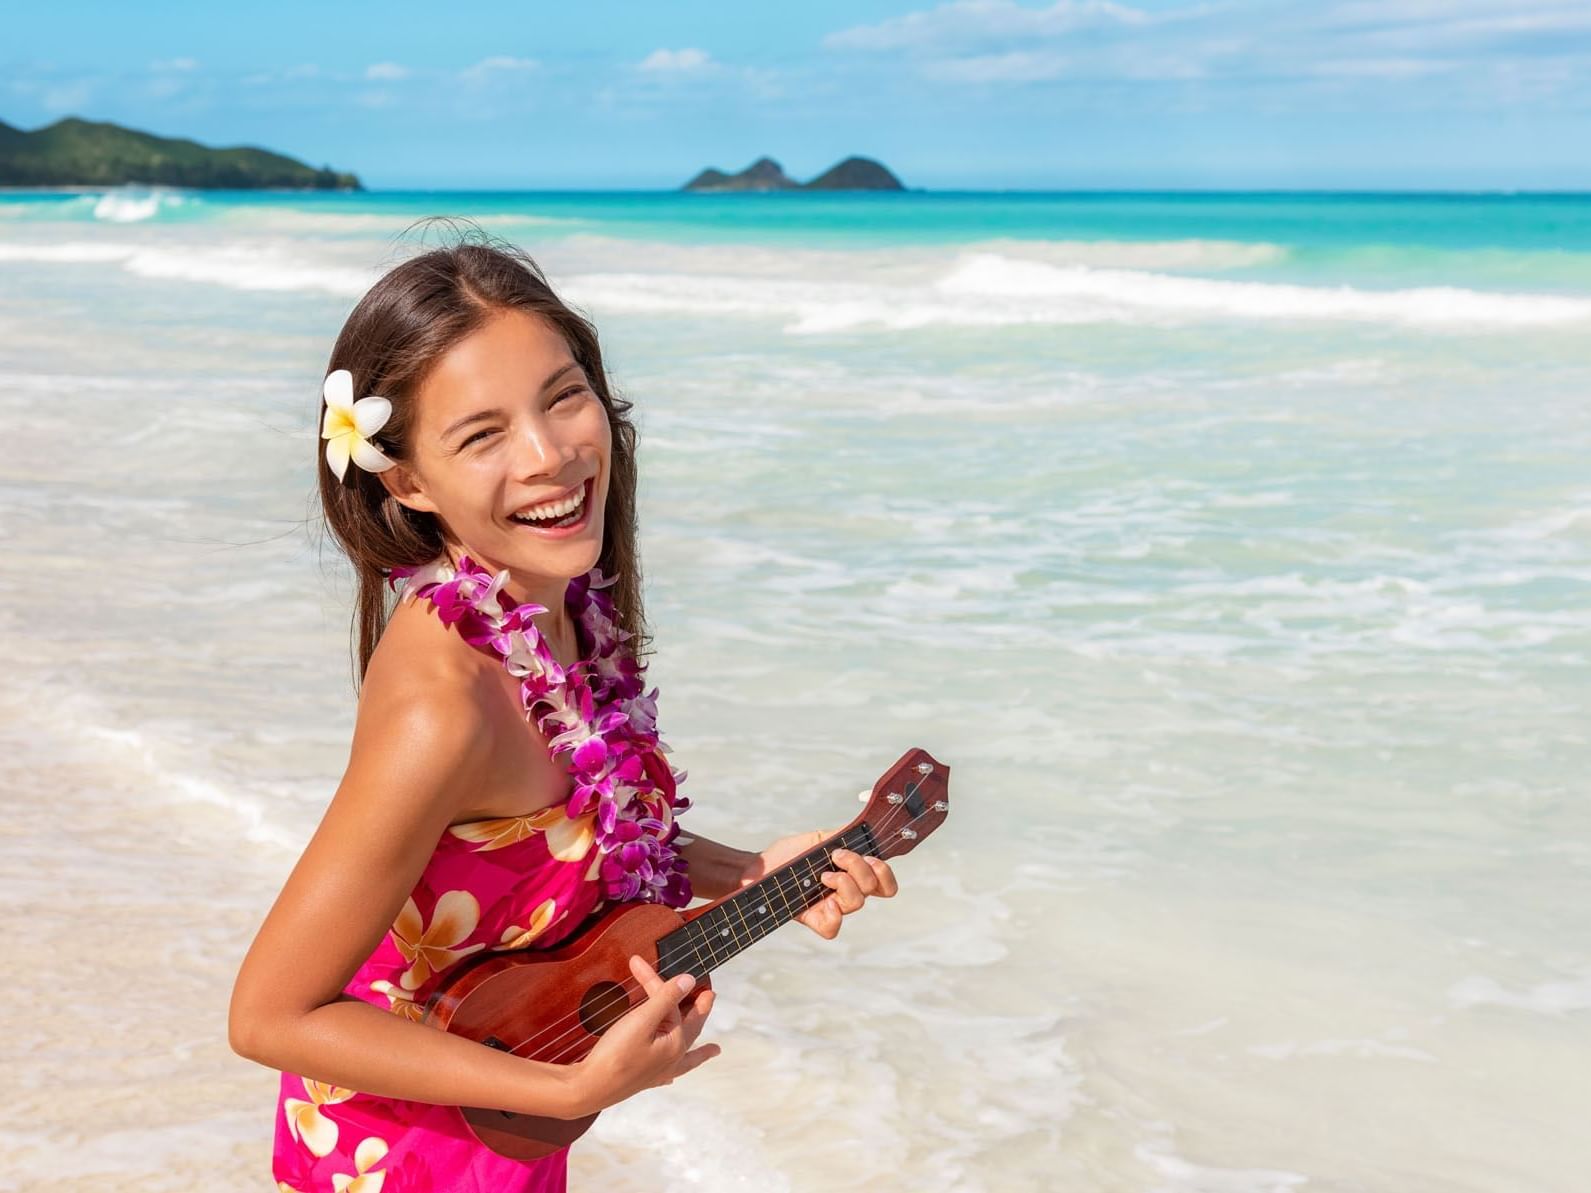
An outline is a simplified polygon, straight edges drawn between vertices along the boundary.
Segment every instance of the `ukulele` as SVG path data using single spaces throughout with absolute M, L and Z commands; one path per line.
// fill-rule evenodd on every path
M 645 989 L 630 974 L 628 958 L 637 952 L 652 964 L 664 982 L 688 971 L 698 980 L 695 989 L 710 988 L 708 973 L 832 893 L 818 878 L 824 871 L 842 869 L 829 856 L 835 848 L 888 859 L 910 852 L 948 813 L 948 768 L 919 748 L 907 751 L 862 797 L 867 807 L 846 828 L 765 877 L 717 901 L 686 912 L 652 902 L 621 903 L 608 910 L 575 937 L 552 949 L 486 955 L 463 962 L 426 1002 L 422 1022 L 527 1059 L 571 1064 L 587 1056 L 607 1027 L 646 999 Z M 574 1120 L 523 1114 L 498 1109 L 458 1107 L 467 1127 L 486 1148 L 511 1159 L 532 1160 L 569 1145 L 589 1128 L 601 1111 Z

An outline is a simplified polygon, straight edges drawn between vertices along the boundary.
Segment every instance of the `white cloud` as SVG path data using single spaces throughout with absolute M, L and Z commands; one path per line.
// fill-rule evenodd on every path
M 1323 24 L 1369 32 L 1381 30 L 1405 30 L 1436 38 L 1482 38 L 1523 34 L 1591 33 L 1591 11 L 1582 0 L 1374 0 L 1351 0 L 1323 9 Z
M 1429 76 L 1459 69 L 1462 63 L 1435 59 L 1388 58 L 1365 58 L 1321 61 L 1312 67 L 1312 73 L 1324 77 L 1379 79 L 1411 79 Z
M 460 71 L 461 77 L 469 81 L 479 82 L 491 78 L 509 76 L 531 72 L 539 67 L 538 60 L 508 56 L 490 56 Z
M 677 50 L 659 48 L 650 54 L 638 64 L 638 69 L 645 71 L 685 73 L 702 70 L 713 64 L 708 52 L 695 48 L 685 48 Z
M 490 56 L 482 60 L 470 69 L 483 70 L 499 70 L 514 71 L 535 69 L 538 65 L 537 61 L 533 59 L 508 56 Z
M 978 83 L 1001 82 L 1029 82 L 1060 78 L 1074 71 L 1074 62 L 1070 55 L 1044 51 L 1019 50 L 1001 54 L 993 54 L 935 61 L 926 66 L 925 71 L 930 77 L 952 81 Z
M 1096 81 L 1107 78 L 1117 81 L 1167 81 L 1205 79 L 1209 72 L 1202 63 L 1175 55 L 1144 53 L 1122 58 L 1088 49 L 1083 51 L 1037 50 L 1016 50 L 1005 53 L 936 59 L 925 62 L 920 69 L 930 79 L 973 84 L 1017 84 L 1066 79 Z
M 930 8 L 830 33 L 822 43 L 833 54 L 867 54 L 885 71 L 895 68 L 929 81 L 980 86 L 1189 81 L 1245 88 L 1245 96 L 1350 95 L 1353 88 L 1393 89 L 1442 85 L 1444 98 L 1465 107 L 1524 96 L 1518 81 L 1529 78 L 1534 96 L 1583 92 L 1591 71 L 1569 69 L 1591 64 L 1591 4 L 1584 0 L 1191 0 L 1147 10 L 1110 0 L 1065 0 L 1029 7 L 1012 0 L 950 0 Z
M 169 98 L 182 92 L 185 86 L 184 80 L 167 75 L 150 80 L 144 87 L 144 93 L 152 98 L 161 99 Z
M 1013 40 L 1060 37 L 1081 30 L 1141 25 L 1151 20 L 1148 13 L 1106 0 L 1059 0 L 1046 8 L 1031 9 L 1007 0 L 953 0 L 930 10 L 910 13 L 875 24 L 834 32 L 823 39 L 826 48 L 877 51 L 902 50 L 948 53 Z
M 410 73 L 408 68 L 399 64 L 388 62 L 382 62 L 369 65 L 365 71 L 365 78 L 369 80 L 400 80 L 408 77 Z
M 40 98 L 39 105 L 48 112 L 79 113 L 90 101 L 94 88 L 93 80 L 85 80 L 53 85 L 46 88 Z
M 165 60 L 158 60 L 150 63 L 150 69 L 156 71 L 190 71 L 196 69 L 198 65 L 197 60 L 191 57 L 179 57 Z

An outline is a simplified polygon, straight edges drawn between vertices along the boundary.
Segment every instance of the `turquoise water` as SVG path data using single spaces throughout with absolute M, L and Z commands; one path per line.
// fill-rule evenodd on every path
M 1295 193 L 936 192 L 764 195 L 749 196 L 654 192 L 587 192 L 397 191 L 360 194 L 216 191 L 184 193 L 182 202 L 162 207 L 160 221 L 211 220 L 233 210 L 282 209 L 302 212 L 479 215 L 519 209 L 618 234 L 711 242 L 742 239 L 842 246 L 963 243 L 1000 237 L 1031 239 L 1151 239 L 1218 238 L 1282 241 L 1303 248 L 1326 249 L 1378 244 L 1400 247 L 1591 251 L 1591 195 L 1522 195 Z M 102 192 L 45 198 L 38 192 L 0 192 L 0 207 L 23 207 L 49 222 L 92 218 Z
M 464 215 L 532 250 L 559 291 L 591 314 L 642 427 L 642 527 L 662 730 L 690 775 L 697 831 L 747 845 L 850 818 L 854 794 L 911 745 L 952 765 L 952 818 L 899 867 L 902 895 L 856 916 L 832 945 L 785 931 L 723 974 L 719 1061 L 603 1116 L 581 1161 L 594 1188 L 806 1189 L 1577 1190 L 1591 1028 L 1591 682 L 1591 198 L 1565 196 L 1144 195 L 212 194 L 131 191 L 0 196 L 1 650 L 12 665 L 0 740 L 20 806 L 12 833 L 44 867 L 7 891 L 44 922 L 78 1020 L 105 1023 L 128 990 L 218 1024 L 237 957 L 336 786 L 352 721 L 341 574 L 307 534 L 317 386 L 341 318 L 381 269 L 417 247 L 401 235 L 422 214 Z M 197 1031 L 119 1055 L 101 1078 L 114 1095 L 183 1105 L 127 1146 L 111 1125 L 61 1158 L 82 1117 L 25 1092 L 35 1134 L 4 1141 L 28 1175 L 145 1174 L 151 1154 L 172 1157 L 147 1188 L 253 1187 L 263 1175 L 274 1086 Z M 26 1025 L 28 1092 L 61 1081 L 76 1021 Z M 137 907 L 138 950 L 71 951 Z M 94 831 L 98 851 L 58 849 L 62 810 Z M 112 594 L 99 617 L 62 617 L 58 594 Z

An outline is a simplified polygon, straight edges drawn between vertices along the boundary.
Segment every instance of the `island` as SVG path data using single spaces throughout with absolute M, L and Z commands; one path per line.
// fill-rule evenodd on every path
M 714 168 L 704 169 L 681 189 L 687 190 L 744 191 L 758 191 L 798 189 L 801 185 L 788 177 L 778 162 L 765 156 L 737 174 L 727 174 Z
M 740 173 L 728 174 L 714 168 L 704 169 L 681 188 L 685 191 L 706 192 L 766 192 L 770 191 L 849 190 L 903 191 L 905 187 L 889 169 L 873 159 L 856 156 L 849 157 L 804 184 L 791 179 L 776 160 L 763 156 Z
M 205 189 L 236 189 L 365 190 L 356 175 L 332 170 L 328 165 L 316 169 L 296 159 L 255 147 L 210 148 L 188 139 L 162 137 L 110 123 L 68 117 L 29 132 L 0 121 L 0 185 L 44 187 L 140 184 Z

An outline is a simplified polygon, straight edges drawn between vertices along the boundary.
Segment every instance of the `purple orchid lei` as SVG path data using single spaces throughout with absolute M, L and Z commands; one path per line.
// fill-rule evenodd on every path
M 555 760 L 565 756 L 575 784 L 564 811 L 573 818 L 595 810 L 594 833 L 603 856 L 599 870 L 606 898 L 615 902 L 645 901 L 684 908 L 693 896 L 685 862 L 671 844 L 680 831 L 674 816 L 692 805 L 676 788 L 687 772 L 674 770 L 661 755 L 671 752 L 656 730 L 656 688 L 644 695 L 644 667 L 619 646 L 632 635 L 616 625 L 616 607 L 603 589 L 615 582 L 595 568 L 569 582 L 564 600 L 592 645 L 591 656 L 563 669 L 531 619 L 547 607 L 528 601 L 505 610 L 497 597 L 509 577 L 506 569 L 494 575 L 464 554 L 455 568 L 445 555 L 425 566 L 393 568 L 387 575 L 390 588 L 404 580 L 403 599 L 429 598 L 443 623 L 453 625 L 468 644 L 496 652 L 511 675 L 521 679 L 521 699 L 527 718 L 535 717 Z

